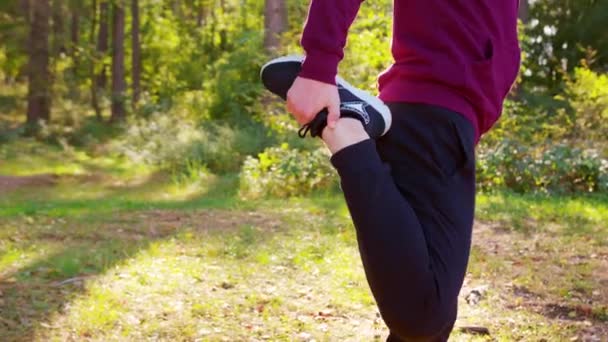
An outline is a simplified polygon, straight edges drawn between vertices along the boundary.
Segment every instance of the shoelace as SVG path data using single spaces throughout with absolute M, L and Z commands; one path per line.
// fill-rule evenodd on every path
M 319 112 L 312 121 L 304 125 L 299 129 L 298 134 L 301 138 L 305 138 L 308 133 L 310 133 L 311 137 L 316 137 L 321 136 L 323 130 L 327 124 L 327 118 L 328 114 L 327 110 L 322 110 L 324 111 Z

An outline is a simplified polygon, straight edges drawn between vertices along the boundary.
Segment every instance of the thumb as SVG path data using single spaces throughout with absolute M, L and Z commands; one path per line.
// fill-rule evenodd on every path
M 330 128 L 335 128 L 335 126 L 340 117 L 340 114 L 339 103 L 335 102 L 332 102 L 328 108 L 327 126 Z

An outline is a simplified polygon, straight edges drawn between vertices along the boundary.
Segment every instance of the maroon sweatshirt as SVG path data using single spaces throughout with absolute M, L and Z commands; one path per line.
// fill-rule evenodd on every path
M 387 102 L 417 102 L 441 106 L 462 114 L 472 122 L 476 132 L 476 140 L 494 124 L 500 115 L 503 103 L 518 73 L 520 61 L 520 51 L 517 36 L 517 20 L 518 0 L 394 0 L 393 36 L 392 47 L 394 64 L 379 77 L 380 98 Z M 312 0 L 301 42 L 307 54 L 300 76 L 334 85 L 339 63 L 342 59 L 348 31 L 363 0 Z

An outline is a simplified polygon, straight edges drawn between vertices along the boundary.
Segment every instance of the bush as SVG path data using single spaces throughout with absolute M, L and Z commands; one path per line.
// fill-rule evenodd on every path
M 591 192 L 599 192 L 608 191 L 608 161 L 601 158 L 594 150 L 582 150 L 562 145 L 533 149 L 510 140 L 506 140 L 493 149 L 482 150 L 478 155 L 477 179 L 480 188 L 485 191 L 497 188 L 507 188 L 519 193 L 530 192 L 560 193 Z
M 203 82 L 202 89 L 208 102 L 207 107 L 211 118 L 224 120 L 233 123 L 247 121 L 256 114 L 257 110 L 263 109 L 258 106 L 258 100 L 263 88 L 259 78 L 260 67 L 267 60 L 262 49 L 262 36 L 257 33 L 250 33 L 238 38 L 238 47 L 233 51 L 223 54 L 209 66 L 207 73 L 209 78 Z
M 493 146 L 505 139 L 517 140 L 532 146 L 548 140 L 559 141 L 584 149 L 591 148 L 598 148 L 604 157 L 608 156 L 608 74 L 598 74 L 585 67 L 579 67 L 570 75 L 565 78 L 564 88 L 559 95 L 554 96 L 545 92 L 538 92 L 522 89 L 517 100 L 509 99 L 505 102 L 502 117 L 494 128 L 483 138 L 483 144 Z
M 271 144 L 272 140 L 262 125 L 253 123 L 246 127 L 229 126 L 224 124 L 206 122 L 201 125 L 194 120 L 177 113 L 157 113 L 146 119 L 132 119 L 127 123 L 126 134 L 112 143 L 112 149 L 118 153 L 127 157 L 135 162 L 148 164 L 175 171 L 182 169 L 186 172 L 193 165 L 204 165 L 214 172 L 221 173 L 238 171 L 246 156 L 258 153 Z
M 240 176 L 240 195 L 245 198 L 255 198 L 267 196 L 287 197 L 291 196 L 306 195 L 316 190 L 326 190 L 337 186 L 337 176 L 329 161 L 329 157 L 323 148 L 312 151 L 304 151 L 290 148 L 286 143 L 278 147 L 272 147 L 259 154 L 257 158 L 249 157 L 245 160 Z
M 567 119 L 569 131 L 568 132 L 571 139 L 575 139 L 587 144 L 591 141 L 604 146 L 608 141 L 608 74 L 597 74 L 587 68 L 582 67 L 575 69 L 574 76 L 566 80 L 565 99 L 567 99 L 571 110 L 562 113 Z

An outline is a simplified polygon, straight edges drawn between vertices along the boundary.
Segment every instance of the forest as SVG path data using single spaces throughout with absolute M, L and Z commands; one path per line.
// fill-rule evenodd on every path
M 356 240 L 336 174 L 320 141 L 298 138 L 298 126 L 281 101 L 264 89 L 259 78 L 260 67 L 269 59 L 286 54 L 301 54 L 300 37 L 307 13 L 309 1 L 281 0 L 0 0 L 0 341 L 97 340 L 258 341 L 262 340 L 341 341 L 378 340 L 386 335 L 360 265 Z M 502 118 L 477 146 L 477 204 L 474 243 L 454 341 L 602 341 L 608 338 L 608 24 L 608 0 L 519 0 L 519 32 L 522 55 L 521 71 L 504 105 Z M 392 0 L 365 1 L 350 31 L 340 74 L 355 86 L 377 94 L 377 75 L 391 65 Z

